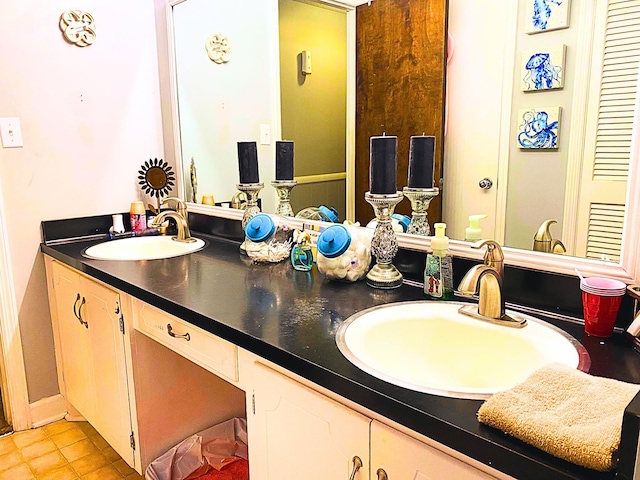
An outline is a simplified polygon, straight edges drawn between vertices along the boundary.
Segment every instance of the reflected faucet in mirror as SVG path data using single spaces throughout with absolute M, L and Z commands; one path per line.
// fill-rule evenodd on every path
M 563 254 L 567 251 L 564 245 L 560 240 L 553 238 L 550 232 L 550 226 L 558 222 L 552 219 L 548 219 L 543 222 L 534 236 L 533 247 L 533 251 L 559 254 Z

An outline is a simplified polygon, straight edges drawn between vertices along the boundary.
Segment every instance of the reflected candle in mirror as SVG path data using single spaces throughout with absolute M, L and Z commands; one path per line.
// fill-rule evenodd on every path
M 434 188 L 434 166 L 435 136 L 412 136 L 410 142 L 409 164 L 408 171 L 408 188 Z
M 243 184 L 259 183 L 258 163 L 257 154 L 257 146 L 256 142 L 238 142 L 237 146 L 238 150 L 239 174 L 240 183 Z
M 294 141 L 276 141 L 276 180 L 281 181 L 292 181 L 294 178 Z
M 370 169 L 369 173 L 370 189 L 370 194 L 395 194 L 397 191 L 397 136 L 379 136 L 370 138 Z

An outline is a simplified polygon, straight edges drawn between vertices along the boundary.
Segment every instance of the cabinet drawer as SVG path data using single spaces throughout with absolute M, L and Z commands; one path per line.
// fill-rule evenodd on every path
M 134 298 L 134 328 L 142 332 L 183 356 L 212 372 L 234 382 L 238 382 L 237 346 L 219 338 L 203 330 Z

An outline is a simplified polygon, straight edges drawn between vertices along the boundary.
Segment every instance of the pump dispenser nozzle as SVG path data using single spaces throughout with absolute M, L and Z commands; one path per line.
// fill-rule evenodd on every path
M 445 235 L 446 227 L 446 223 L 435 223 L 434 226 L 435 232 L 435 236 L 431 240 L 431 248 L 435 251 L 444 251 L 448 250 L 449 246 L 449 238 Z
M 469 222 L 469 226 L 465 230 L 465 241 L 474 242 L 482 239 L 482 230 L 480 227 L 480 220 L 488 217 L 488 214 L 479 214 L 475 215 L 470 215 L 468 218 Z

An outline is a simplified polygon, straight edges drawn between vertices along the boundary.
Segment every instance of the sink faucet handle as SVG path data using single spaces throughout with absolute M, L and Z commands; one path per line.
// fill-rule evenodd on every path
M 187 210 L 186 203 L 181 199 L 177 197 L 166 197 L 161 203 L 161 205 L 167 205 L 171 208 L 171 202 L 175 202 L 177 205 L 176 211 L 182 215 L 186 220 Z
M 488 247 L 483 259 L 483 263 L 488 266 L 492 267 L 497 270 L 501 278 L 503 278 L 504 272 L 504 255 L 501 246 L 496 241 L 487 239 L 478 241 L 472 244 L 471 247 L 475 249 L 480 249 L 484 246 Z

